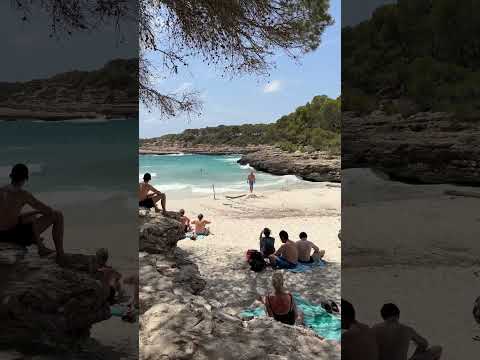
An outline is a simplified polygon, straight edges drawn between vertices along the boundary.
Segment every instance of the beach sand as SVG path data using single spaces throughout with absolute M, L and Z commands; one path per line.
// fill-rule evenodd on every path
M 268 191 L 229 200 L 223 194 L 214 201 L 213 196 L 180 200 L 171 200 L 167 202 L 168 209 L 178 211 L 181 207 L 192 220 L 197 214 L 203 213 L 206 219 L 212 221 L 210 228 L 212 234 L 200 240 L 182 240 L 178 242 L 178 247 L 185 251 L 198 266 L 200 272 L 208 283 L 202 295 L 215 306 L 230 314 L 235 315 L 254 303 L 257 296 L 272 291 L 270 286 L 272 269 L 257 274 L 250 271 L 245 259 L 245 252 L 249 249 L 259 249 L 259 236 L 264 227 L 269 227 L 276 240 L 276 249 L 281 245 L 278 235 L 279 231 L 286 230 L 292 240 L 298 240 L 298 236 L 301 231 L 307 232 L 309 239 L 326 251 L 325 259 L 330 263 L 324 268 L 315 268 L 311 273 L 285 273 L 286 285 L 289 291 L 299 293 L 305 298 L 316 303 L 325 300 L 340 301 L 340 267 L 341 251 L 337 235 L 340 228 L 340 187 L 323 184 L 312 184 L 311 189 L 297 189 Z
M 475 190 L 451 185 L 411 185 L 387 180 L 377 176 L 367 169 L 352 169 L 343 173 L 342 212 L 342 266 L 342 297 L 355 304 L 358 320 L 371 325 L 380 322 L 380 308 L 384 303 L 395 302 L 401 310 L 401 321 L 413 327 L 432 344 L 443 345 L 443 359 L 472 359 L 480 352 L 480 342 L 471 340 L 473 336 L 479 335 L 480 326 L 473 321 L 472 310 L 474 301 L 480 294 L 480 216 L 478 212 L 480 199 L 445 195 L 445 190 Z

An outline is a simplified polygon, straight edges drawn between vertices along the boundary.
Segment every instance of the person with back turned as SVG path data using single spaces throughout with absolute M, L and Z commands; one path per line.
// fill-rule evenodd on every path
M 342 360 L 378 360 L 379 358 L 378 350 L 374 333 L 368 325 L 361 323 L 356 320 L 356 315 L 355 310 L 352 304 L 342 298 L 341 303 L 342 316 L 341 325 L 343 331 L 341 339 L 341 356 Z
M 52 226 L 52 236 L 56 251 L 57 261 L 59 264 L 63 264 L 65 259 L 64 255 L 63 242 L 64 225 L 62 213 L 44 204 L 23 188 L 29 177 L 28 167 L 23 164 L 17 164 L 12 168 L 10 176 L 11 183 L 0 188 L 0 242 L 10 242 L 25 246 L 36 244 L 38 248 L 38 252 L 40 256 L 46 256 L 55 252 L 44 245 L 43 240 L 40 235 Z M 34 210 L 22 213 L 22 209 L 27 205 Z
M 380 360 L 407 360 L 410 341 L 416 345 L 416 349 L 410 360 L 439 360 L 442 353 L 442 348 L 438 346 L 429 347 L 427 340 L 420 336 L 414 329 L 399 322 L 400 312 L 399 308 L 395 304 L 387 303 L 381 309 L 381 315 L 384 321 L 376 325 L 372 328 L 374 331 L 379 350 Z

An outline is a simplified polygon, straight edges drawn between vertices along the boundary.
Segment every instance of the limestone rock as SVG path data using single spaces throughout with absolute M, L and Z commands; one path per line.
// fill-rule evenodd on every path
M 181 223 L 179 222 L 180 216 L 178 213 L 168 212 L 166 216 L 149 212 L 144 210 L 139 210 L 140 225 L 139 240 L 139 250 L 151 253 L 155 253 L 173 255 L 174 250 L 178 241 L 184 236 L 184 230 Z
M 243 155 L 238 162 L 243 165 L 249 165 L 257 170 L 267 172 L 276 175 L 297 175 L 305 180 L 319 182 L 325 181 L 334 182 L 340 182 L 341 177 L 340 172 L 340 157 L 323 152 L 307 153 L 288 153 L 274 147 L 265 147 L 260 150 Z
M 77 254 L 67 254 L 68 267 L 62 268 L 55 263 L 54 258 L 40 258 L 33 247 L 27 251 L 15 245 L 5 244 L 0 244 L 0 270 L 2 274 L 0 286 L 0 345 L 27 344 L 37 343 L 43 345 L 59 347 L 67 347 L 79 341 L 88 337 L 91 326 L 95 323 L 110 318 L 109 306 L 106 300 L 107 292 L 100 282 L 94 278 L 93 272 L 96 268 L 94 257 Z
M 452 114 L 440 112 L 421 112 L 404 118 L 401 114 L 389 115 L 382 112 L 375 112 L 366 116 L 360 116 L 351 112 L 343 112 L 342 141 L 342 168 L 367 167 L 376 168 L 384 172 L 393 178 L 410 182 L 429 183 L 453 183 L 469 185 L 480 185 L 480 123 L 479 118 L 460 118 Z

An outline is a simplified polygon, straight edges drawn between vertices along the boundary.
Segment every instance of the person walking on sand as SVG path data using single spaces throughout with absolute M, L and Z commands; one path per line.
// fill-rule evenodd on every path
M 192 221 L 191 224 L 195 225 L 195 235 L 209 235 L 210 231 L 206 226 L 207 224 L 211 224 L 211 222 L 205 219 L 204 218 L 203 214 L 199 214 L 197 219 Z
M 420 336 L 414 329 L 399 322 L 400 312 L 399 308 L 395 304 L 389 303 L 382 306 L 381 311 L 381 315 L 384 321 L 374 326 L 373 327 L 379 351 L 379 360 L 407 360 L 410 342 L 416 343 L 416 349 L 410 360 L 439 360 L 442 353 L 442 348 L 438 346 L 429 347 L 427 340 Z
M 63 245 L 64 223 L 62 213 L 44 204 L 23 188 L 29 177 L 29 171 L 27 166 L 23 164 L 18 164 L 12 167 L 10 178 L 12 184 L 0 187 L 0 242 L 10 242 L 25 246 L 36 244 L 38 248 L 38 255 L 45 256 L 55 252 L 44 245 L 43 240 L 40 236 L 44 232 L 50 227 L 52 227 L 52 237 L 56 251 L 57 263 L 62 265 L 65 259 Z M 35 210 L 22 213 L 22 208 L 27 205 Z
M 151 175 L 149 173 L 145 173 L 143 177 L 143 181 L 139 185 L 139 206 L 149 209 L 154 208 L 156 212 L 161 212 L 156 203 L 160 200 L 163 214 L 167 213 L 166 212 L 166 195 L 155 188 L 151 185 L 149 183 L 151 179 Z
M 298 261 L 301 263 L 313 263 L 322 259 L 325 254 L 325 250 L 321 250 L 312 242 L 307 239 L 307 235 L 305 232 L 301 232 L 299 235 L 300 240 L 296 242 L 298 253 Z M 312 253 L 313 248 L 313 255 Z
M 296 267 L 298 262 L 298 251 L 295 242 L 291 241 L 286 231 L 282 230 L 279 234 L 280 239 L 282 244 L 275 254 L 269 256 L 270 263 L 274 268 L 285 269 L 292 269 Z
M 341 321 L 342 332 L 341 341 L 341 356 L 343 360 L 379 360 L 378 348 L 374 333 L 368 325 L 358 322 L 356 318 L 355 310 L 352 304 L 342 298 L 341 303 L 341 308 L 342 312 Z
M 284 286 L 284 279 L 281 272 L 275 272 L 272 277 L 272 285 L 274 289 L 274 294 L 265 296 L 266 297 L 261 296 L 257 299 L 264 304 L 268 315 L 278 321 L 290 325 L 295 325 L 298 319 L 300 323 L 304 321 L 299 313 L 292 294 L 287 291 Z
M 247 181 L 249 185 L 250 193 L 253 193 L 253 189 L 256 179 L 256 177 L 253 171 L 251 171 L 247 178 Z

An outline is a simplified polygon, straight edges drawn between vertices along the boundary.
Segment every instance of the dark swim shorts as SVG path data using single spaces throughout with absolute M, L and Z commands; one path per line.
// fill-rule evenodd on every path
M 0 230 L 0 242 L 8 242 L 13 243 L 24 246 L 29 246 L 35 243 L 35 238 L 33 228 L 33 223 L 27 223 L 23 224 L 19 223 L 14 227 L 7 230 Z
M 145 208 L 149 209 L 155 207 L 155 204 L 152 198 L 147 198 L 139 202 L 139 206 Z

